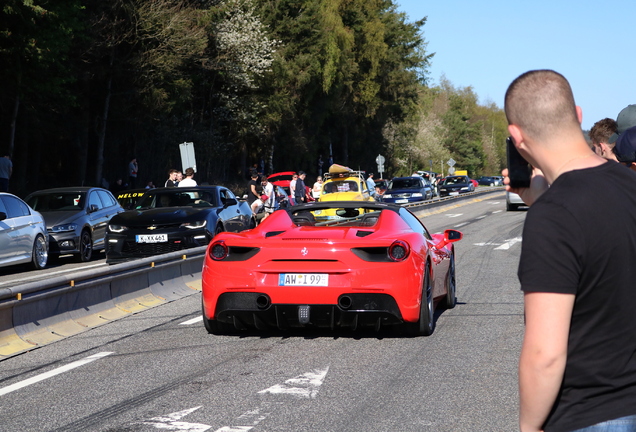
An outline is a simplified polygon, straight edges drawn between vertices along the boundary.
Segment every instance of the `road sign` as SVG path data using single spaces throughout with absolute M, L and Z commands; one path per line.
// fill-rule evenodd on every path
M 453 175 L 455 172 L 455 171 L 454 167 L 451 166 L 448 170 L 449 175 Z
M 385 159 L 382 155 L 378 155 L 375 160 L 376 162 L 379 166 L 384 164 L 385 160 Z
M 187 168 L 193 168 L 196 173 L 197 171 L 195 157 L 194 146 L 192 142 L 186 142 L 179 144 L 182 166 L 182 170 L 184 173 Z
M 455 162 L 451 157 L 447 162 L 447 164 L 451 167 L 452 167 L 456 164 L 456 160 Z
M 378 169 L 376 170 L 380 173 L 384 172 L 384 165 L 378 165 L 377 167 Z

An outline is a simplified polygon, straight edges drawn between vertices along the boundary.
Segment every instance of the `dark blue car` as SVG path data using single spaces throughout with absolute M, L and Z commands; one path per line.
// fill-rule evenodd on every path
M 403 177 L 393 178 L 386 191 L 382 196 L 382 202 L 401 204 L 404 204 L 432 199 L 433 193 L 433 189 L 431 185 L 426 179 L 416 176 L 411 177 Z
M 224 231 L 237 232 L 256 227 L 256 223 L 250 207 L 245 201 L 239 199 L 227 188 L 220 186 L 200 186 L 194 187 L 161 188 L 148 190 L 136 204 L 134 209 L 118 214 L 109 221 L 106 237 L 106 261 L 110 263 L 162 254 L 195 247 L 207 245 L 214 235 Z

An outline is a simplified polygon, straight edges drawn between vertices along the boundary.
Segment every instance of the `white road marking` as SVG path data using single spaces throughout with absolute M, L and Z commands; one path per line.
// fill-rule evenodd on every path
M 462 216 L 464 214 L 447 214 L 446 216 L 450 218 L 454 218 Z
M 316 370 L 297 376 L 297 377 L 286 380 L 284 384 L 278 384 L 259 392 L 259 394 L 269 393 L 274 394 L 284 394 L 291 395 L 302 398 L 310 399 L 316 397 L 329 369 L 329 366 L 325 370 Z
M 496 210 L 498 211 L 493 211 L 492 214 L 494 214 L 499 213 L 504 211 L 502 210 Z
M 461 223 L 454 226 L 454 228 L 459 228 L 468 224 L 470 222 L 463 222 L 465 223 Z
M 523 238 L 519 237 L 515 237 L 517 238 L 509 239 L 505 240 L 505 243 L 494 249 L 497 250 L 507 250 L 516 243 L 521 242 Z
M 109 355 L 114 353 L 112 352 L 102 352 L 74 362 L 51 371 L 40 374 L 28 379 L 0 389 L 0 396 L 7 394 L 14 391 L 63 373 Z
M 105 266 L 108 265 L 105 263 L 92 264 L 94 265 L 83 266 L 80 268 L 75 268 L 44 273 L 46 277 L 67 273 L 80 271 L 86 269 Z M 38 276 L 24 277 L 20 277 L 20 282 L 22 283 L 27 282 L 33 280 L 37 280 L 42 279 L 43 273 L 38 273 Z M 11 284 L 15 284 L 15 280 L 10 281 L 0 282 L 0 286 L 5 285 Z
M 264 406 L 247 412 L 238 417 L 235 421 L 236 424 L 232 426 L 225 426 L 215 431 L 216 432 L 246 432 L 258 425 L 262 421 L 272 414 L 273 408 L 277 405 L 281 405 L 281 403 L 265 403 Z M 274 405 L 274 407 L 270 406 Z
M 482 219 L 487 217 L 487 215 L 483 215 L 476 218 L 477 219 Z
M 184 322 L 180 323 L 180 325 L 190 325 L 203 321 L 203 317 L 202 315 L 195 318 L 188 320 Z
M 203 432 L 211 428 L 213 426 L 202 424 L 177 421 L 202 407 L 200 406 L 197 407 L 188 409 L 172 413 L 165 416 L 158 416 L 145 421 L 139 422 L 139 424 L 143 424 L 153 426 L 158 429 L 175 431 L 198 432 Z
M 496 201 L 494 202 L 488 202 L 488 204 L 493 205 L 498 205 L 502 202 Z

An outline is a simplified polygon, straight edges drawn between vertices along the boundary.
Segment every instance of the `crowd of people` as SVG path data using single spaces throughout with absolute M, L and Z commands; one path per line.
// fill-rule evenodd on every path
M 518 275 L 524 295 L 525 330 L 519 362 L 520 431 L 525 432 L 549 431 L 592 432 L 635 432 L 636 428 L 636 296 L 635 288 L 636 268 L 633 264 L 636 254 L 636 172 L 636 105 L 630 105 L 621 111 L 615 120 L 607 118 L 596 123 L 590 132 L 591 149 L 581 130 L 582 111 L 575 103 L 571 88 L 565 77 L 551 69 L 525 72 L 513 81 L 506 92 L 504 109 L 508 120 L 508 131 L 515 146 L 534 169 L 529 188 L 511 188 L 507 168 L 502 172 L 507 190 L 518 193 L 530 207 L 525 219 Z

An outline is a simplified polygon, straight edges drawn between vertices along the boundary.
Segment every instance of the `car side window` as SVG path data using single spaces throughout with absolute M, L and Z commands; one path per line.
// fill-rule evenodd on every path
M 17 198 L 10 196 L 1 196 L 2 200 L 6 209 L 7 217 L 12 218 L 31 215 L 28 206 L 23 202 Z
M 432 240 L 431 235 L 418 218 L 405 208 L 401 208 L 399 214 L 411 228 L 415 232 L 420 233 L 426 237 L 427 239 Z
M 0 197 L 0 212 L 6 213 L 8 218 L 7 210 L 3 202 L 2 197 Z
M 115 199 L 108 192 L 99 190 L 101 191 L 97 191 L 98 195 L 102 201 L 103 207 L 109 207 L 117 205 L 117 203 Z
M 89 194 L 88 205 L 89 209 L 92 204 L 96 205 L 98 209 L 104 208 L 103 207 L 103 205 L 97 193 L 97 191 L 93 191 Z

